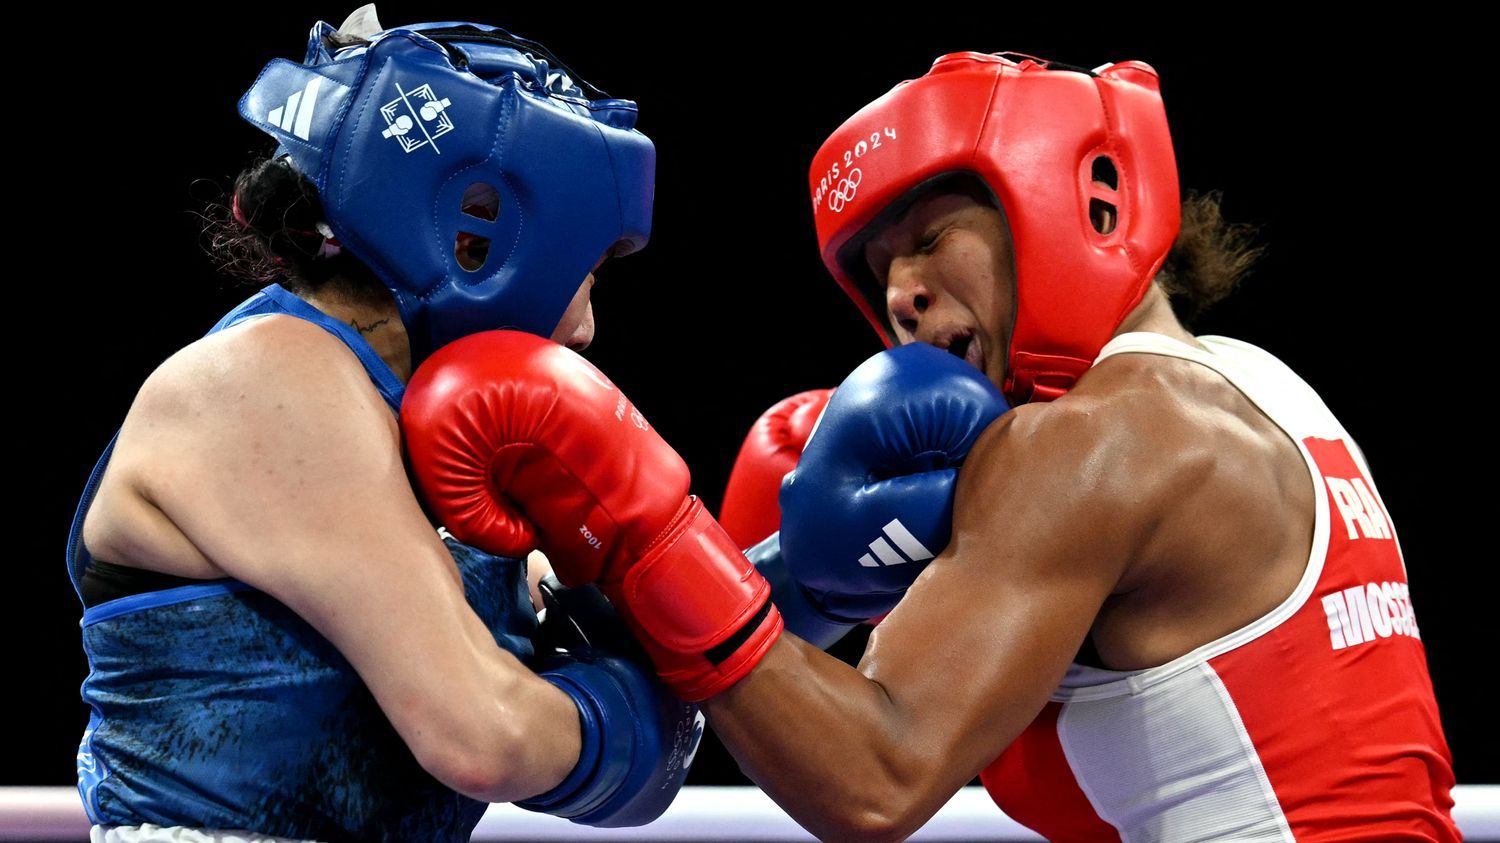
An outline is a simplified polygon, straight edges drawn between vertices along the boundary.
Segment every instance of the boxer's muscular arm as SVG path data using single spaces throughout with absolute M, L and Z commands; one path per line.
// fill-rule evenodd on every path
M 1110 412 L 1075 401 L 1069 404 L 1024 407 L 989 427 L 969 455 L 957 487 L 952 544 L 928 568 L 874 635 L 858 672 L 787 635 L 749 677 L 706 705 L 710 721 L 748 774 L 803 826 L 828 839 L 900 839 L 912 833 L 1021 732 L 1042 708 L 1083 641 L 1103 601 L 1121 584 L 1131 554 L 1148 543 L 1164 496 L 1179 473 L 1141 435 L 1152 423 L 1150 409 Z
M 144 386 L 125 425 L 109 471 L 117 505 L 154 510 L 201 554 L 201 564 L 273 595 L 308 621 L 348 658 L 421 765 L 446 785 L 477 799 L 510 802 L 556 786 L 578 760 L 578 709 L 562 691 L 535 676 L 496 643 L 465 600 L 458 570 L 417 503 L 403 467 L 396 422 L 353 355 L 325 331 L 296 318 L 269 317 L 193 344 L 163 365 Z

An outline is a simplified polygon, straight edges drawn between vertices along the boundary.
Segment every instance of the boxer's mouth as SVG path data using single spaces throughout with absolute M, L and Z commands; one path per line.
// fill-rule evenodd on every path
M 951 339 L 946 349 L 950 354 L 964 359 L 967 351 L 972 343 L 973 337 L 968 334 L 959 334 Z
M 943 348 L 949 353 L 964 360 L 982 373 L 984 370 L 984 361 L 982 343 L 972 332 L 964 331 L 953 336 Z
M 963 358 L 981 373 L 985 372 L 985 361 L 983 350 L 982 341 L 977 337 L 973 337 Z

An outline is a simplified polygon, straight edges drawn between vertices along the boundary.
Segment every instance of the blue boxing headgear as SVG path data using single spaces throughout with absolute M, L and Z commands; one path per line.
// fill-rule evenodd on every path
M 453 339 L 484 330 L 510 327 L 550 337 L 585 277 L 604 253 L 625 254 L 643 247 L 649 236 L 655 165 L 655 147 L 634 127 L 638 106 L 629 100 L 611 99 L 574 75 L 544 48 L 493 26 L 454 22 L 422 23 L 375 32 L 373 6 L 356 11 L 339 31 L 321 20 L 313 26 L 303 64 L 277 59 L 268 64 L 238 105 L 241 116 L 276 139 L 294 167 L 316 187 L 332 234 L 392 289 L 411 342 L 413 365 Z M 483 263 L 471 270 L 460 263 L 454 247 L 461 232 L 490 240 Z M 491 186 L 498 195 L 498 213 L 465 211 L 465 195 L 475 186 Z

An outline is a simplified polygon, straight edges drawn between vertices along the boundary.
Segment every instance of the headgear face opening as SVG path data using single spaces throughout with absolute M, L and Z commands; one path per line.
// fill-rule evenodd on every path
M 885 315 L 883 295 L 863 265 L 862 247 L 891 205 L 906 202 L 944 176 L 965 172 L 978 177 L 993 194 L 1010 224 L 1015 256 L 1017 308 L 1002 390 L 1015 402 L 1055 399 L 1072 387 L 1126 316 L 1140 301 L 1178 235 L 1180 204 L 1175 160 L 1155 70 L 1142 62 L 1124 62 L 1082 72 L 1027 58 L 956 52 L 939 58 L 925 77 L 903 82 L 850 118 L 822 145 L 812 164 L 809 178 L 819 245 L 825 265 L 889 345 L 896 341 Z
M 454 22 L 422 23 L 380 31 L 368 6 L 354 13 L 340 31 L 320 20 L 312 29 L 303 63 L 277 59 L 268 64 L 238 105 L 242 117 L 276 139 L 294 166 L 316 186 L 333 235 L 392 290 L 411 342 L 413 366 L 451 340 L 487 329 L 514 328 L 549 337 L 586 276 L 605 252 L 622 255 L 643 247 L 649 237 L 656 155 L 651 141 L 634 128 L 638 106 L 629 100 L 612 99 L 576 77 L 541 46 L 489 25 Z M 455 249 L 477 237 L 488 241 L 488 250 Z M 475 205 L 476 192 L 499 200 Z

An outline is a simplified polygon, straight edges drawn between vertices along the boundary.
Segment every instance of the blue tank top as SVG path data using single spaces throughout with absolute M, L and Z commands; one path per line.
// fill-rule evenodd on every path
M 487 806 L 447 788 L 422 769 L 351 666 L 331 643 L 275 598 L 235 580 L 223 579 L 127 596 L 86 608 L 81 623 L 90 672 L 81 692 L 92 713 L 78 752 L 79 789 L 90 821 L 104 825 L 156 825 L 248 830 L 280 837 L 326 841 L 360 840 L 465 841 Z M 528 661 L 537 622 L 526 583 L 524 560 L 493 556 L 445 537 L 462 579 L 467 601 L 504 649 Z M 262 314 L 288 314 L 314 322 L 339 338 L 354 352 L 393 411 L 399 411 L 403 385 L 358 333 L 273 284 L 228 313 L 210 333 Z M 94 470 L 73 521 L 68 550 L 69 573 L 76 589 L 91 558 L 81 542 L 81 527 L 115 444 L 112 440 Z

